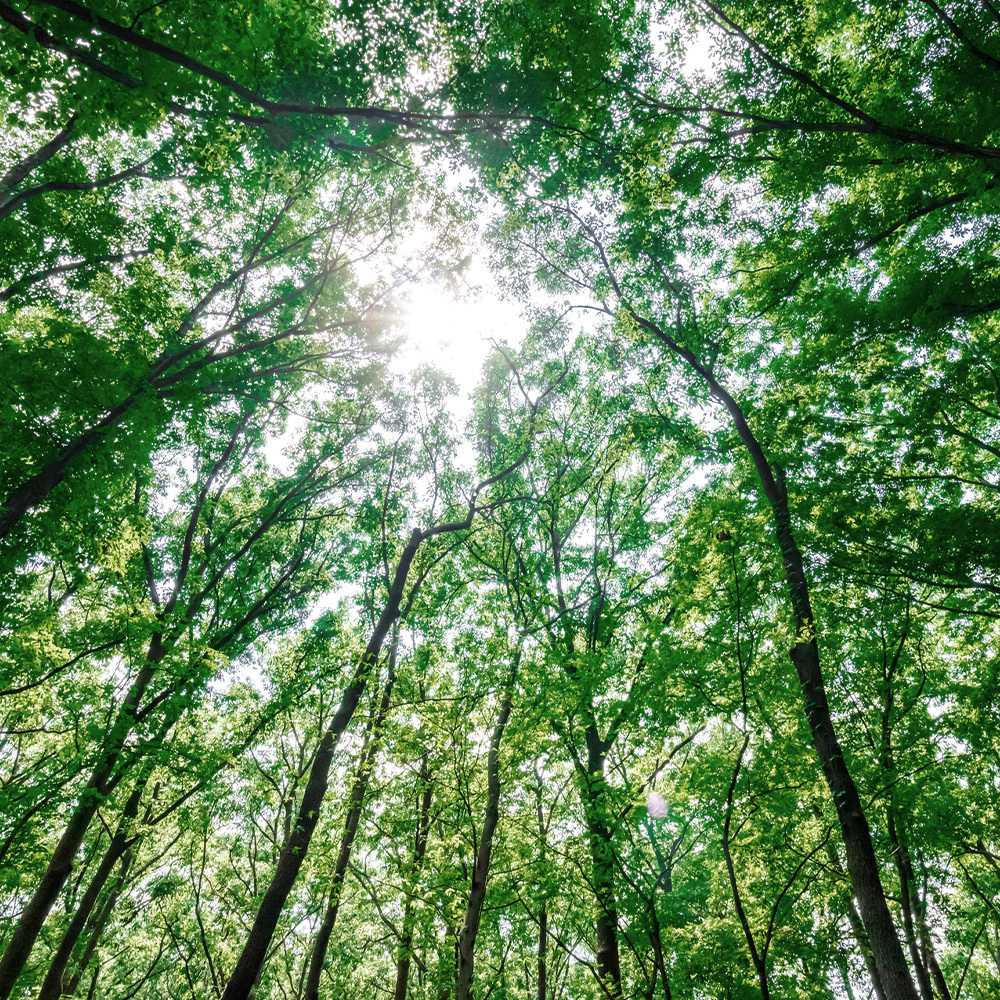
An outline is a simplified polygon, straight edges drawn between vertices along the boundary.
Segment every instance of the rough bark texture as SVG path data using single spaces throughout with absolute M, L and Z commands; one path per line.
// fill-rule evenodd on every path
M 917 993 L 887 904 L 868 823 L 857 788 L 848 770 L 832 721 L 819 659 L 815 630 L 801 555 L 795 542 L 783 486 L 780 501 L 775 507 L 776 528 L 786 567 L 786 575 L 792 594 L 799 641 L 791 649 L 791 657 L 797 671 L 805 702 L 806 715 L 825 778 L 832 794 L 841 829 L 848 871 L 887 1000 L 917 1000 Z
M 515 657 L 505 688 L 504 700 L 492 734 L 488 754 L 488 796 L 479 846 L 474 866 L 472 884 L 464 920 L 458 936 L 456 985 L 456 1000 L 468 1000 L 472 993 L 475 945 L 485 898 L 494 836 L 499 818 L 499 805 L 501 790 L 499 771 L 499 751 L 503 733 L 512 709 L 514 684 L 520 660 L 520 649 Z

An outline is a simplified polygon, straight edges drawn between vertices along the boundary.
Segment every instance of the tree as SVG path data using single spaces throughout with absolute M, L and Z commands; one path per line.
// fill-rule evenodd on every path
M 165 717 L 165 727 L 152 742 L 155 747 L 218 669 L 219 658 L 241 651 L 266 628 L 288 627 L 308 596 L 328 582 L 325 549 L 329 520 L 339 513 L 322 510 L 334 492 L 356 474 L 350 466 L 337 465 L 333 445 L 348 449 L 355 430 L 348 424 L 344 441 L 325 440 L 323 449 L 286 480 L 262 485 L 261 439 L 246 431 L 260 408 L 280 415 L 280 407 L 255 401 L 241 413 L 216 416 L 216 434 L 195 442 L 193 458 L 197 472 L 186 493 L 186 512 L 164 518 L 164 536 L 135 544 L 127 559 L 133 602 L 142 595 L 147 626 L 139 631 L 139 648 L 128 651 L 141 663 L 118 703 L 111 710 L 107 731 L 95 733 L 95 744 L 87 749 L 83 766 L 91 771 L 69 821 L 0 961 L 0 992 L 9 996 L 38 934 L 69 874 L 87 831 L 101 804 L 148 749 L 128 752 L 129 739 L 136 727 L 155 731 L 158 720 Z M 138 808 L 138 800 L 125 808 L 125 816 Z M 149 776 L 135 780 L 138 791 Z

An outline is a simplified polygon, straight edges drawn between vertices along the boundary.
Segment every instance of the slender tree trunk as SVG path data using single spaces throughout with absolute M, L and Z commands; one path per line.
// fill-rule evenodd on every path
M 499 818 L 499 805 L 501 790 L 499 770 L 499 751 L 503 733 L 512 709 L 514 686 L 522 652 L 517 650 L 506 682 L 504 698 L 492 735 L 488 753 L 488 796 L 481 836 L 473 871 L 472 883 L 465 917 L 458 937 L 456 987 L 456 1000 L 469 1000 L 472 993 L 475 945 L 485 898 L 494 836 Z
M 905 935 L 920 991 L 924 1000 L 933 1000 L 935 989 L 932 985 L 932 975 L 940 1000 L 950 1000 L 950 993 L 934 954 L 933 945 L 926 923 L 926 909 L 917 884 L 905 831 L 905 819 L 899 805 L 896 791 L 898 774 L 895 764 L 893 746 L 894 680 L 907 635 L 905 628 L 892 656 L 884 668 L 881 731 L 881 763 L 886 772 L 889 797 L 886 809 L 889 844 L 896 865 L 900 887 L 900 901 Z
M 791 651 L 804 697 L 806 714 L 825 778 L 832 795 L 840 824 L 848 871 L 884 989 L 888 1000 L 917 1000 L 917 994 L 886 899 L 868 823 L 857 788 L 845 762 L 844 753 L 837 739 L 830 711 L 820 664 L 816 633 L 802 557 L 794 538 L 784 484 L 782 480 L 774 506 L 776 532 L 784 560 L 796 620 L 797 640 Z
M 890 848 L 895 859 L 900 883 L 900 900 L 905 936 L 910 952 L 913 966 L 923 1000 L 933 1000 L 933 992 L 929 973 L 922 959 L 914 927 L 912 901 L 914 889 L 912 882 L 912 869 L 899 841 L 893 809 L 890 803 L 887 823 Z
M 95 920 L 91 920 L 91 930 L 89 939 L 75 971 L 66 981 L 61 994 L 65 997 L 71 997 L 75 994 L 81 979 L 93 958 L 101 937 L 126 883 L 133 855 L 131 846 L 128 846 L 123 854 L 119 874 L 103 905 L 99 910 Z
M 369 674 L 376 666 L 385 640 L 398 616 L 403 592 L 413 559 L 420 544 L 429 533 L 415 530 L 401 556 L 387 600 L 367 647 L 343 696 L 339 707 L 317 750 L 292 834 L 282 850 L 274 875 L 262 901 L 240 957 L 226 987 L 222 1000 L 247 1000 L 261 971 L 284 904 L 295 882 L 307 852 L 327 789 L 329 772 L 337 744 L 350 722 L 364 691 Z
M 433 790 L 428 763 L 428 758 L 426 753 L 421 761 L 420 780 L 422 784 L 414 844 L 414 852 L 404 912 L 396 966 L 396 975 L 394 993 L 394 1000 L 405 1000 L 407 993 L 413 941 L 413 896 L 415 892 L 415 882 L 422 868 L 428 842 L 430 823 L 430 812 Z
M 337 743 L 349 724 L 363 693 L 370 673 L 375 668 L 385 640 L 400 614 L 400 605 L 412 562 L 422 542 L 435 536 L 466 530 L 472 525 L 480 492 L 501 480 L 526 461 L 530 451 L 526 449 L 515 461 L 493 476 L 479 483 L 474 490 L 463 520 L 440 523 L 428 529 L 414 529 L 400 557 L 383 611 L 338 709 L 315 755 L 292 836 L 284 846 L 273 877 L 262 901 L 245 945 L 221 1000 L 247 1000 L 261 974 L 271 940 L 282 910 L 307 853 L 327 787 L 329 773 Z
M 916 890 L 915 908 L 921 944 L 922 953 L 933 980 L 937 992 L 941 1000 L 952 1000 L 951 993 L 935 953 L 934 944 L 927 921 L 926 888 L 926 876 L 925 874 L 924 893 L 922 897 L 914 879 L 913 885 Z M 912 857 L 909 851 L 908 840 L 904 833 L 901 839 L 903 848 L 912 862 Z M 905 826 L 905 822 L 901 818 L 901 825 Z
M 735 909 L 743 931 L 754 967 L 757 974 L 761 992 L 762 1000 L 769 1000 L 769 985 L 766 967 L 766 959 L 758 951 L 742 902 L 730 848 L 730 830 L 732 815 L 734 794 L 742 764 L 750 739 L 749 732 L 745 737 L 737 758 L 727 796 L 723 829 L 722 846 Z
M 100 966 L 95 966 L 87 996 L 87 1000 L 93 1000 L 97 985 L 100 972 Z
M 608 997 L 619 998 L 622 994 L 614 872 L 614 857 L 610 831 L 605 820 L 605 767 L 607 748 L 597 733 L 596 725 L 591 721 L 586 730 L 587 755 L 586 798 L 585 808 L 591 857 L 593 883 L 598 907 L 595 925 L 595 955 L 598 974 Z
M 98 762 L 58 843 L 40 883 L 24 910 L 0 961 L 0 1000 L 8 1000 L 20 975 L 43 925 L 72 871 L 74 862 L 87 830 L 108 789 L 126 739 L 134 724 L 136 710 L 159 664 L 167 652 L 160 635 L 154 635 L 144 665 L 122 703 L 106 739 Z
M 888 829 L 891 849 L 896 860 L 900 881 L 902 910 L 914 964 L 922 992 L 928 1000 L 933 1000 L 935 994 L 943 1000 L 951 1000 L 950 991 L 934 952 L 934 948 L 926 917 L 926 905 L 921 895 L 914 870 L 908 839 L 905 833 L 905 819 L 895 802 L 891 801 L 889 806 Z
M 536 1000 L 546 1000 L 547 952 L 547 906 L 543 901 L 538 917 L 537 967 L 537 979 Z
M 74 113 L 68 120 L 66 125 L 50 140 L 33 153 L 23 158 L 8 170 L 0 180 L 0 208 L 2 208 L 16 187 L 32 172 L 50 159 L 64 146 L 72 140 L 74 127 L 78 116 Z
M 633 312 L 633 318 L 686 363 L 706 384 L 713 397 L 723 405 L 753 463 L 773 513 L 776 538 L 783 562 L 795 627 L 796 640 L 790 651 L 802 691 L 805 713 L 827 785 L 833 798 L 845 848 L 847 868 L 887 1000 L 919 1000 L 888 905 L 866 815 L 855 783 L 849 771 L 832 720 L 819 655 L 817 635 L 803 559 L 793 531 L 783 470 L 773 468 L 748 424 L 741 407 L 690 349 L 680 344 L 656 324 Z
M 660 923 L 656 909 L 655 900 L 650 900 L 650 937 L 654 952 L 654 973 L 649 992 L 650 997 L 654 996 L 656 976 L 658 972 L 662 983 L 662 991 L 664 1000 L 672 1000 L 672 998 L 662 945 Z
M 128 821 L 137 817 L 140 799 L 149 775 L 148 770 L 130 797 L 123 814 L 123 818 L 92 879 L 84 893 L 52 959 L 38 996 L 38 1000 L 57 1000 L 64 992 L 63 985 L 65 971 L 80 936 L 116 864 L 129 846 L 128 831 Z
M 650 934 L 654 950 L 654 956 L 663 986 L 664 1000 L 671 1000 L 671 993 L 665 959 L 663 954 L 661 925 L 659 919 L 656 900 L 658 891 L 668 894 L 673 891 L 672 872 L 675 854 L 684 837 L 684 830 L 674 842 L 669 855 L 664 855 L 658 843 L 652 822 L 648 815 L 643 822 L 657 861 L 659 873 L 654 889 L 654 893 L 648 901 L 648 910 L 651 927 Z M 655 974 L 650 993 L 651 997 L 655 990 Z
M 843 952 L 838 951 L 834 957 L 835 962 L 843 983 L 845 992 L 848 1000 L 856 1000 L 854 991 L 850 981 L 850 974 L 847 959 Z
M 536 1000 L 546 1000 L 547 956 L 547 904 L 543 898 L 538 917 L 538 934 L 536 960 L 537 967 L 536 988 Z M 535 771 L 535 795 L 536 817 L 540 846 L 539 857 L 540 867 L 544 870 L 546 863 L 548 825 L 545 820 L 542 797 L 543 779 L 536 762 Z
M 352 789 L 349 808 L 330 890 L 327 908 L 314 942 L 309 961 L 303 1000 L 318 1000 L 321 975 L 329 943 L 336 920 L 344 881 L 369 782 L 380 744 L 380 734 L 390 706 L 392 689 L 394 684 L 398 635 L 392 643 L 389 654 L 389 668 L 376 716 L 372 721 L 367 745 L 363 748 Z
M 81 459 L 97 444 L 103 440 L 108 432 L 119 425 L 139 398 L 139 393 L 133 393 L 92 427 L 88 429 L 67 445 L 37 473 L 16 487 L 10 492 L 0 508 L 0 540 L 6 537 L 26 513 L 43 502 Z
M 849 889 L 845 889 L 843 896 L 844 904 L 851 930 L 859 951 L 863 958 L 871 981 L 876 1000 L 886 1000 L 878 969 L 872 954 L 868 937 L 853 897 Z M 843 867 L 834 842 L 828 840 L 826 846 L 827 855 L 834 870 L 844 875 Z M 814 815 L 821 820 L 823 815 L 818 805 L 814 804 L 812 810 Z

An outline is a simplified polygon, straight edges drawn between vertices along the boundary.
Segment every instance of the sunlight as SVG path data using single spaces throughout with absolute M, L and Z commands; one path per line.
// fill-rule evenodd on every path
M 516 305 L 500 298 L 482 261 L 474 257 L 468 277 L 470 290 L 464 298 L 457 298 L 451 291 L 433 283 L 414 285 L 408 290 L 404 324 L 407 340 L 398 358 L 407 371 L 421 363 L 438 367 L 455 379 L 460 390 L 454 408 L 463 417 L 467 414 L 469 397 L 479 380 L 483 364 L 491 350 L 493 340 L 517 345 L 522 338 L 524 322 Z

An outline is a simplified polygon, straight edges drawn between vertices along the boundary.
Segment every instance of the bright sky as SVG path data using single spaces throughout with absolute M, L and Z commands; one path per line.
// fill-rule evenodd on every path
M 453 377 L 459 385 L 459 395 L 455 402 L 456 421 L 461 425 L 470 412 L 469 398 L 479 381 L 482 365 L 492 348 L 491 340 L 504 341 L 516 346 L 523 337 L 524 324 L 518 304 L 501 299 L 482 256 L 474 253 L 466 278 L 466 287 L 472 289 L 459 298 L 447 290 L 433 283 L 417 285 L 409 290 L 405 324 L 409 345 L 399 356 L 397 370 L 405 371 L 423 363 L 439 367 Z

